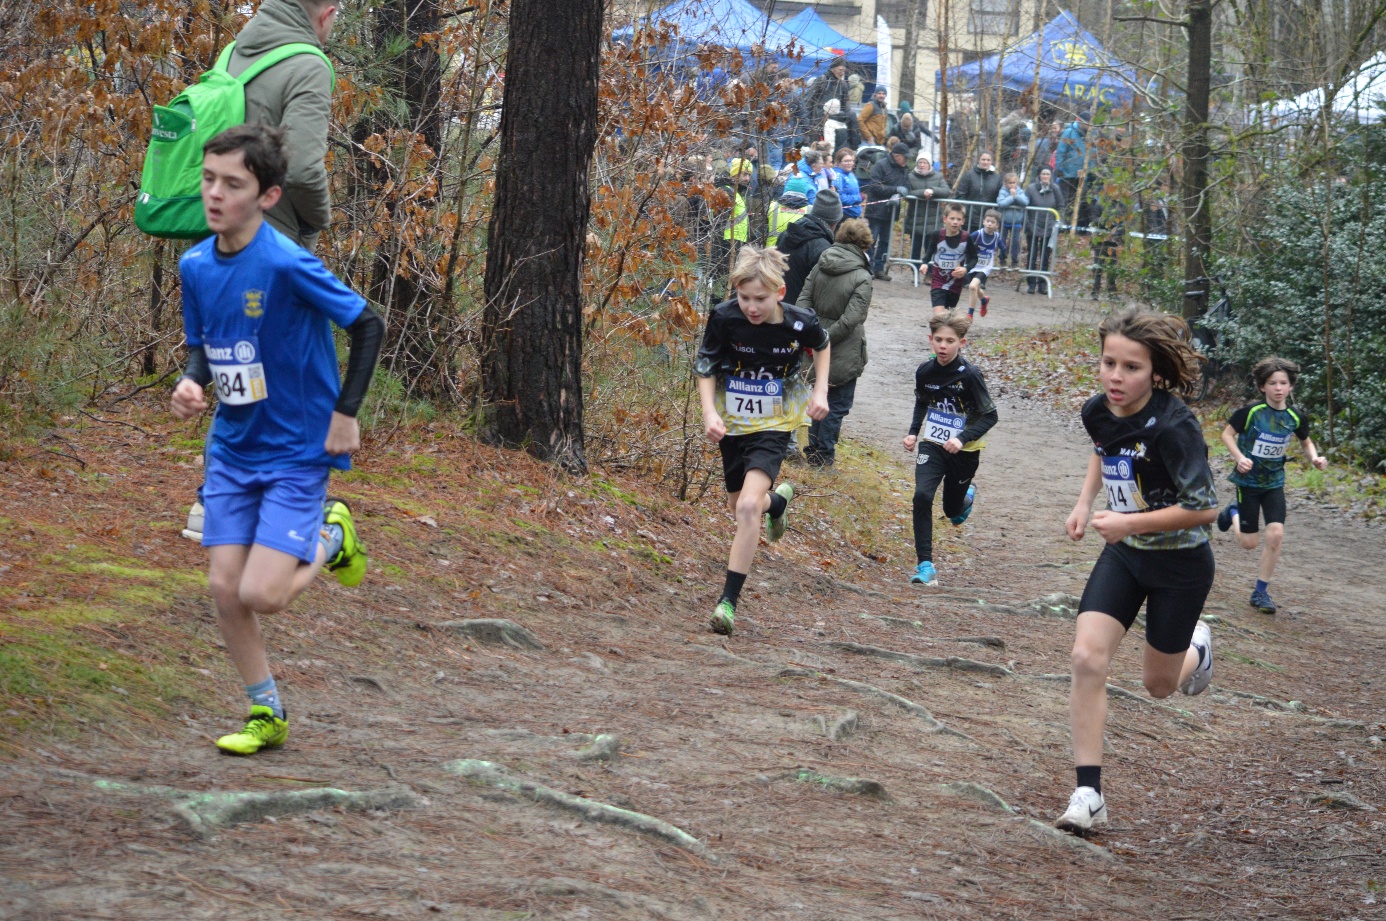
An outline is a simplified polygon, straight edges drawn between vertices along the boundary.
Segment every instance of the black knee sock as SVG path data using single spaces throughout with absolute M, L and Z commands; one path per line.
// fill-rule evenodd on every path
M 772 491 L 769 495 L 770 502 L 769 513 L 771 517 L 779 517 L 783 515 L 787 506 L 787 500 L 780 494 Z
M 740 593 L 748 574 L 727 570 L 723 592 L 721 598 L 728 601 L 734 606 L 738 603 Z
M 1077 786 L 1081 787 L 1086 786 L 1092 788 L 1100 794 L 1101 792 L 1101 766 L 1076 766 Z

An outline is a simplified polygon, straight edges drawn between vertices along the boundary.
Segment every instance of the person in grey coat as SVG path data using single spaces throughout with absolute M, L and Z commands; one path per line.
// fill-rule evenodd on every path
M 1025 232 L 1027 248 L 1026 269 L 1048 272 L 1053 251 L 1051 240 L 1056 218 L 1047 211 L 1027 210 L 1026 215 Z M 1031 208 L 1051 209 L 1062 215 L 1066 202 L 1062 190 L 1053 179 L 1052 171 L 1046 166 L 1039 171 L 1038 179 L 1027 186 L 1025 190 Z M 1027 274 L 1028 293 L 1035 294 L 1041 276 Z M 1046 279 L 1046 289 L 1051 283 Z
M 850 219 L 842 222 L 837 232 L 835 244 L 823 253 L 800 293 L 798 306 L 814 310 L 832 341 L 827 397 L 828 415 L 810 426 L 808 447 L 804 453 L 809 465 L 830 467 L 833 463 L 843 421 L 852 408 L 857 380 L 863 373 L 867 363 L 865 324 L 873 293 L 872 274 L 867 253 L 873 241 L 868 223 L 861 219 Z

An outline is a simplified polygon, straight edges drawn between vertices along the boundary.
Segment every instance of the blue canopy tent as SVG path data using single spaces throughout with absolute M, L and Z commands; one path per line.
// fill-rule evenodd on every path
M 858 65 L 860 69 L 874 68 L 877 64 L 877 51 L 874 41 L 869 45 L 857 42 L 845 36 L 826 23 L 812 7 L 807 7 L 780 25 L 797 36 L 806 46 L 819 47 L 843 57 L 851 64 Z
M 1094 102 L 1103 107 L 1117 107 L 1132 102 L 1137 79 L 1134 69 L 1111 57 L 1097 39 L 1080 25 L 1068 11 L 1062 11 L 1056 17 L 1023 42 L 1001 53 L 948 69 L 947 83 L 950 90 L 967 92 L 983 87 L 998 88 L 1018 94 L 1029 90 L 1036 82 L 1038 62 L 1038 88 L 1043 101 L 1069 109 L 1086 111 Z M 936 71 L 936 86 L 943 86 L 943 72 Z
M 808 42 L 782 25 L 771 20 L 747 0 L 675 0 L 671 4 L 644 17 L 653 22 L 668 22 L 677 26 L 681 44 L 687 46 L 718 45 L 741 52 L 747 59 L 762 62 L 772 58 L 779 61 L 783 70 L 796 77 L 807 76 L 823 69 L 835 55 L 835 51 Z M 613 41 L 630 41 L 634 33 L 634 26 L 614 30 Z M 803 56 L 797 60 L 784 53 L 792 47 Z

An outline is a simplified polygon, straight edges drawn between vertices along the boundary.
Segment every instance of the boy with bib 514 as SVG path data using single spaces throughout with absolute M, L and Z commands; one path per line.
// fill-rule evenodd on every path
M 732 634 L 738 597 L 754 559 L 764 518 L 767 540 L 776 541 L 785 533 L 786 508 L 795 493 L 788 482 L 770 491 L 796 431 L 809 418 L 819 422 L 828 415 L 827 393 L 830 361 L 830 339 L 814 312 L 784 302 L 786 258 L 776 249 L 743 246 L 730 279 L 736 295 L 712 309 L 694 365 L 706 435 L 720 448 L 729 505 L 735 514 L 736 526 L 723 592 L 714 609 L 710 624 L 715 633 Z M 811 352 L 815 380 L 811 389 L 803 374 L 803 357 Z

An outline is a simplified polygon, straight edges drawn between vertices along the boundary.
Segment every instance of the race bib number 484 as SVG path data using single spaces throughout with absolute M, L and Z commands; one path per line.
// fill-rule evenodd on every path
M 736 377 L 729 377 L 726 382 L 725 399 L 728 414 L 743 418 L 763 419 L 778 416 L 783 410 L 784 383 L 782 379 L 756 379 Z
M 212 343 L 204 345 L 218 399 L 228 405 L 246 405 L 265 400 L 268 395 L 263 364 L 260 360 L 258 342 L 254 337 L 236 340 Z

